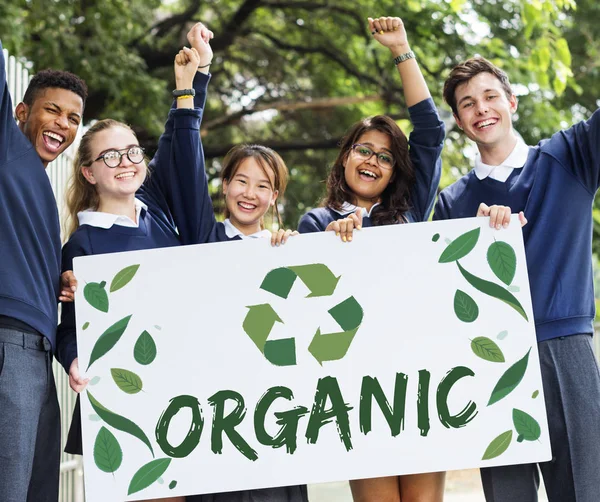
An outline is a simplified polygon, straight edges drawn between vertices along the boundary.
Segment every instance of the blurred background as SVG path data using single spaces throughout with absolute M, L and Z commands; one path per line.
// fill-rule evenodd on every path
M 589 116 L 598 107 L 600 91 L 600 3 L 593 0 L 403 0 L 178 0 L 8 0 L 0 3 L 0 39 L 12 57 L 7 61 L 10 88 L 15 104 L 21 98 L 29 75 L 46 67 L 70 70 L 86 80 L 90 89 L 84 123 L 109 117 L 130 123 L 151 156 L 154 150 L 172 100 L 174 54 L 186 43 L 186 33 L 195 22 L 201 21 L 214 31 L 212 76 L 202 129 L 208 176 L 216 207 L 221 208 L 219 173 L 224 154 L 238 142 L 255 142 L 270 146 L 280 153 L 290 169 L 291 181 L 280 207 L 286 228 L 295 228 L 301 215 L 318 204 L 325 187 L 323 182 L 345 129 L 365 116 L 383 113 L 395 118 L 406 133 L 411 132 L 400 80 L 388 51 L 373 41 L 367 26 L 367 17 L 398 16 L 403 19 L 408 36 L 447 129 L 441 189 L 468 172 L 475 149 L 455 126 L 449 109 L 440 99 L 444 79 L 455 64 L 475 54 L 481 54 L 508 72 L 520 103 L 514 126 L 529 145 Z M 483 501 L 476 470 L 449 474 L 447 501 Z M 63 457 L 62 501 L 81 500 L 81 472 L 78 458 Z M 311 501 L 350 501 L 346 484 L 311 486 Z M 59 204 L 70 168 L 72 149 L 49 169 Z M 64 412 L 63 428 L 68 426 L 73 399 L 61 368 L 55 368 Z M 600 209 L 597 204 L 594 213 L 594 252 L 600 250 Z

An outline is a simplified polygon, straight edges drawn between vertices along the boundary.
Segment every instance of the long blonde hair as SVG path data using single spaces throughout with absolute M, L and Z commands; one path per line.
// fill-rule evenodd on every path
M 67 239 L 78 229 L 78 212 L 88 209 L 98 210 L 99 204 L 99 197 L 95 186 L 88 182 L 83 173 L 82 168 L 90 166 L 94 160 L 92 157 L 91 146 L 94 136 L 100 132 L 115 127 L 120 127 L 128 130 L 135 136 L 134 131 L 127 125 L 118 121 L 110 119 L 105 119 L 97 122 L 87 130 L 81 139 L 73 164 L 73 168 L 66 192 L 67 216 L 65 224 L 65 235 Z

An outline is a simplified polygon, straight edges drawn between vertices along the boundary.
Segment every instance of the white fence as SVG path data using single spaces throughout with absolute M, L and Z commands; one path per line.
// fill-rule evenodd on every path
M 63 453 L 61 459 L 61 470 L 59 502 L 80 502 L 84 500 L 83 494 L 82 467 L 81 457 Z M 63 215 L 64 193 L 71 166 L 73 153 L 78 142 L 79 137 L 65 154 L 49 165 L 47 171 L 58 203 L 61 216 Z M 61 412 L 62 445 L 64 444 L 70 423 L 72 412 L 75 402 L 75 395 L 68 385 L 68 377 L 62 367 L 55 361 L 54 371 Z M 29 81 L 29 71 L 4 49 L 8 87 L 14 105 L 21 101 Z

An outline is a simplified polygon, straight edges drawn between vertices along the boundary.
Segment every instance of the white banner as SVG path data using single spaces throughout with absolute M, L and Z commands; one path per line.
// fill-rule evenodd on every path
M 92 381 L 82 396 L 86 501 L 131 500 L 498 465 L 544 461 L 551 457 L 522 236 L 516 217 L 508 230 L 492 231 L 486 218 L 362 229 L 346 244 L 331 232 L 293 237 L 281 248 L 272 248 L 267 240 L 252 240 L 76 258 L 74 271 L 81 285 L 76 300 L 80 367 Z

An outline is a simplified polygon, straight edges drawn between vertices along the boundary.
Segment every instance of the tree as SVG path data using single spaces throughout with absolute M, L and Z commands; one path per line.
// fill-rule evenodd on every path
M 217 176 L 221 158 L 231 145 L 242 141 L 264 143 L 280 151 L 293 174 L 283 214 L 287 226 L 295 227 L 300 215 L 319 200 L 329 164 L 335 157 L 335 148 L 346 128 L 363 116 L 386 112 L 409 130 L 400 81 L 387 52 L 371 40 L 366 21 L 367 15 L 396 14 L 403 18 L 409 37 L 437 103 L 441 106 L 441 86 L 452 65 L 478 52 L 504 67 L 522 92 L 517 128 L 530 144 L 572 120 L 584 77 L 589 88 L 580 96 L 588 98 L 584 110 L 589 112 L 595 91 L 593 49 L 584 50 L 580 40 L 596 36 L 593 18 L 584 16 L 595 8 L 592 0 L 581 0 L 585 13 L 574 9 L 573 1 L 483 0 L 464 1 L 408 0 L 399 12 L 397 1 L 380 0 L 375 13 L 370 1 L 312 0 L 176 0 L 164 5 L 158 0 L 64 0 L 57 2 L 21 0 L 0 7 L 0 32 L 7 47 L 31 59 L 37 68 L 50 66 L 70 69 L 86 79 L 92 91 L 86 110 L 86 120 L 108 116 L 132 123 L 145 147 L 154 146 L 170 102 L 172 63 L 176 50 L 185 43 L 185 35 L 191 23 L 201 19 L 216 33 L 210 93 L 202 131 L 210 177 Z M 462 156 L 463 137 L 451 129 L 445 156 L 444 184 L 450 182 L 468 167 Z M 571 55 L 566 40 L 578 45 L 571 74 Z M 577 67 L 579 56 L 589 64 Z M 452 124 L 447 107 L 443 115 Z M 23 20 L 16 30 L 16 20 Z

